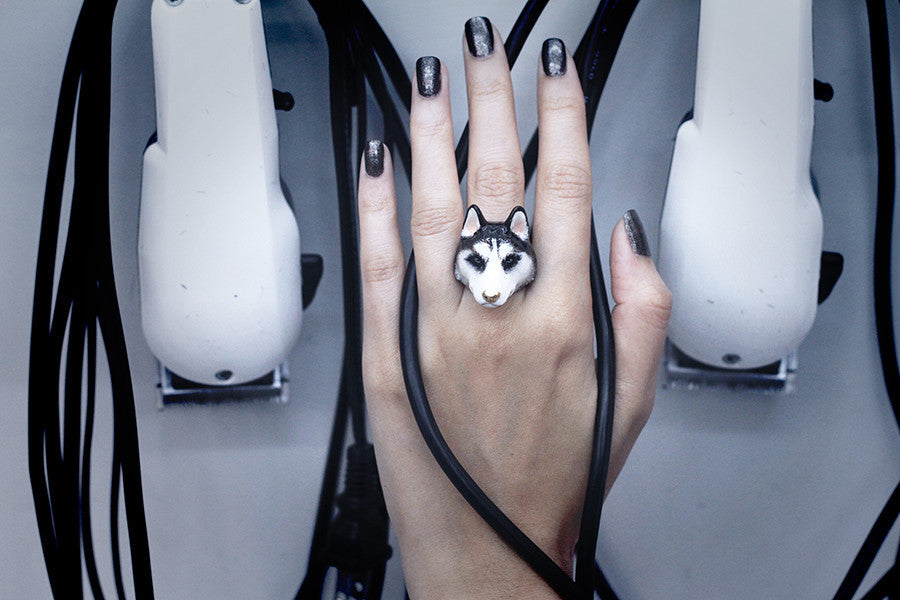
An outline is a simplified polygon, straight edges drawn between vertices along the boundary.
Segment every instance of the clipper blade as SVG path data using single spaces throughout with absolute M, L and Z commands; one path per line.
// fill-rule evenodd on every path
M 664 360 L 665 371 L 664 388 L 692 390 L 706 388 L 721 388 L 758 391 L 766 393 L 789 393 L 793 391 L 793 382 L 798 366 L 797 352 L 793 352 L 784 359 L 756 369 L 725 369 L 716 367 L 694 360 L 678 349 L 671 341 L 667 339 Z
M 159 386 L 161 393 L 160 408 L 177 404 L 215 404 L 231 402 L 262 401 L 280 403 L 287 403 L 289 396 L 288 381 L 288 366 L 286 362 L 271 372 L 257 379 L 240 384 L 215 386 L 197 383 L 179 376 L 160 364 L 160 382 Z

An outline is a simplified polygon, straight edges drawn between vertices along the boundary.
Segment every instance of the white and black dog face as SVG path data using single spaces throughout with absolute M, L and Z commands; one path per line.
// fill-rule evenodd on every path
M 536 266 L 535 255 L 530 242 L 530 233 L 526 214 L 523 207 L 517 206 L 510 213 L 505 222 L 489 222 L 485 220 L 480 210 L 475 204 L 468 209 L 455 259 L 455 277 L 469 288 L 477 302 L 484 306 L 495 307 L 503 305 L 514 292 L 531 282 L 535 278 Z

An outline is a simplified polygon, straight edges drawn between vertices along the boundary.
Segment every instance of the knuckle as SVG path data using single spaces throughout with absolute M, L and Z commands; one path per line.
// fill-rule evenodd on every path
M 457 218 L 460 216 L 459 212 L 442 206 L 432 206 L 434 207 L 421 208 L 412 212 L 410 223 L 411 232 L 414 237 L 430 237 L 443 234 L 455 228 Z
M 389 192 L 386 186 L 378 184 L 369 184 L 360 195 L 359 199 L 361 211 L 369 213 L 377 213 L 390 211 L 394 205 L 394 198 Z
M 544 98 L 541 104 L 541 108 L 548 113 L 552 115 L 573 115 L 577 118 L 584 119 L 585 109 L 585 102 L 584 97 L 580 95 L 574 96 L 568 94 L 566 95 L 556 95 Z
M 572 311 L 569 306 L 558 306 L 550 309 L 545 317 L 541 328 L 542 346 L 546 348 L 558 348 L 561 355 L 570 355 L 591 346 L 593 338 L 593 331 L 590 325 L 591 321 L 578 318 L 577 314 Z
M 385 399 L 398 397 L 403 395 L 402 380 L 399 370 L 393 361 L 388 360 L 378 357 L 364 355 L 363 366 L 363 382 L 367 397 L 371 399 Z
M 617 411 L 621 410 L 622 417 L 629 430 L 633 430 L 637 433 L 644 427 L 651 417 L 655 401 L 655 385 L 649 387 L 646 380 L 642 379 L 638 380 L 629 375 L 617 376 L 616 387 L 616 407 Z
M 629 430 L 639 433 L 650 419 L 654 406 L 655 397 L 652 390 L 648 391 L 644 382 L 639 382 L 629 379 L 622 378 L 617 380 L 616 387 L 616 396 L 617 410 L 621 405 L 621 413 L 626 425 Z
M 414 110 L 414 114 L 411 118 L 411 134 L 414 141 L 417 138 L 425 140 L 439 140 L 449 137 L 452 139 L 452 127 L 451 120 L 445 115 L 426 118 L 416 118 Z
M 642 311 L 642 316 L 645 321 L 658 330 L 663 331 L 667 330 L 673 303 L 673 295 L 666 285 L 661 282 L 658 284 L 649 286 L 645 292 Z
M 469 90 L 471 95 L 487 102 L 492 102 L 511 95 L 510 83 L 504 79 L 494 78 L 485 78 L 469 82 Z
M 590 170 L 581 165 L 570 162 L 557 162 L 549 165 L 541 177 L 542 191 L 554 198 L 563 200 L 586 199 L 591 198 L 592 184 L 592 178 Z
M 511 164 L 505 163 L 489 163 L 478 166 L 470 175 L 469 184 L 471 193 L 476 197 L 486 199 L 503 199 L 516 198 L 524 193 L 524 176 L 523 169 Z
M 396 281 L 402 278 L 405 268 L 404 262 L 395 257 L 381 256 L 365 258 L 361 263 L 361 276 L 364 284 L 376 284 Z

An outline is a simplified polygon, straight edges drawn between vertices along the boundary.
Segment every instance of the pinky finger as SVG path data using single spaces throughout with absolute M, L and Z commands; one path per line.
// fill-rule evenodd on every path
M 363 322 L 364 374 L 369 384 L 382 385 L 399 377 L 399 320 L 398 311 L 402 282 L 405 270 L 405 258 L 397 224 L 396 200 L 391 156 L 381 140 L 369 140 L 360 171 L 358 201 L 360 236 L 360 262 L 364 317 Z

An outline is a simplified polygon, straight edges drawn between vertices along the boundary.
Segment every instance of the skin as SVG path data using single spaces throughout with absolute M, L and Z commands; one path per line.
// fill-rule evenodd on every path
M 570 54 L 566 74 L 549 78 L 538 65 L 539 154 L 533 236 L 539 267 L 535 281 L 497 309 L 483 309 L 454 277 L 453 263 L 464 214 L 454 159 L 448 74 L 443 64 L 441 91 L 429 99 L 413 93 L 410 127 L 413 160 L 411 229 L 418 273 L 420 354 L 429 400 L 445 438 L 466 469 L 501 509 L 558 564 L 570 572 L 586 478 L 596 400 L 589 266 L 592 183 L 582 91 Z M 415 424 L 404 388 L 399 356 L 399 303 L 406 258 L 399 236 L 391 158 L 386 151 L 384 173 L 376 178 L 362 173 L 359 186 L 360 243 L 364 306 L 364 379 L 371 426 L 388 509 L 397 533 L 411 598 L 556 598 L 555 594 L 514 554 L 464 501 L 434 461 Z M 621 220 L 612 231 L 609 262 L 617 359 L 616 396 L 609 489 L 652 410 L 658 369 L 672 300 L 651 259 L 634 253 Z M 494 53 L 478 59 L 464 49 L 470 124 L 468 200 L 480 206 L 488 220 L 501 220 L 524 199 L 524 177 L 514 113 L 513 94 L 502 38 L 494 31 Z

